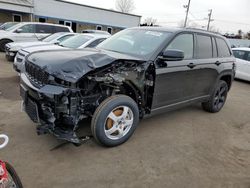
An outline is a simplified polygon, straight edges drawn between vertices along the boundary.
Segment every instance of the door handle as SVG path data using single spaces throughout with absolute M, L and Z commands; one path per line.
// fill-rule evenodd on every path
M 218 61 L 217 61 L 214 63 L 218 66 L 222 63 Z
M 192 69 L 193 68 L 196 66 L 194 63 L 189 63 L 187 66 Z

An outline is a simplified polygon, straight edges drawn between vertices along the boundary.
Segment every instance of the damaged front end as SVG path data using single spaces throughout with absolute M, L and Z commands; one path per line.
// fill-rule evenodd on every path
M 58 62 L 44 66 L 39 65 L 37 60 L 41 58 L 41 53 L 35 54 L 28 57 L 25 66 L 25 73 L 21 74 L 20 92 L 23 99 L 24 109 L 28 115 L 34 122 L 38 124 L 37 129 L 38 134 L 52 133 L 58 138 L 78 144 L 82 142 L 76 134 L 80 121 L 93 115 L 96 109 L 107 97 L 118 94 L 124 94 L 129 96 L 135 100 L 139 107 L 141 118 L 145 113 L 149 113 L 151 107 L 154 82 L 154 65 L 143 61 L 125 59 L 121 59 L 97 52 L 90 51 L 90 55 L 69 60 Z M 46 57 L 51 58 L 48 53 Z M 77 56 L 76 51 L 74 56 Z

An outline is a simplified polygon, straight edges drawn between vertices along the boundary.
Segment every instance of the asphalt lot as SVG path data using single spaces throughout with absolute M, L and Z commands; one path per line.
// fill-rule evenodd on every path
M 235 81 L 229 94 L 227 102 L 222 111 L 216 114 L 211 114 L 203 111 L 199 105 L 194 105 L 189 107 L 141 121 L 140 125 L 133 136 L 127 143 L 115 148 L 104 148 L 98 145 L 92 140 L 79 147 L 68 144 L 56 148 L 62 142 L 57 140 L 52 135 L 37 136 L 34 125 L 20 109 L 21 101 L 19 95 L 19 78 L 12 68 L 12 64 L 5 61 L 4 54 L 0 53 L 0 133 L 6 133 L 10 138 L 10 142 L 7 147 L 0 151 L 0 159 L 8 161 L 14 166 L 21 178 L 25 188 L 60 188 L 69 187 L 73 188 L 88 187 L 115 187 L 168 187 L 172 188 L 195 187 L 250 187 L 250 83 Z M 89 122 L 84 122 L 82 133 L 89 131 Z

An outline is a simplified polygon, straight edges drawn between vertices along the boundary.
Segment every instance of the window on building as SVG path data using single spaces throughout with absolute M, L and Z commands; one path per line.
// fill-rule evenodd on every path
M 211 58 L 213 57 L 212 45 L 212 41 L 210 36 L 201 35 L 197 35 L 197 57 L 198 59 Z
M 182 50 L 184 53 L 184 59 L 192 59 L 193 57 L 193 51 L 194 47 L 193 40 L 193 35 L 191 34 L 183 34 L 179 35 L 171 42 L 167 48 L 167 49 L 171 49 Z
M 13 14 L 13 22 L 22 22 L 22 15 L 18 14 Z
M 62 20 L 60 20 L 59 23 L 60 25 L 64 25 L 64 21 Z
M 96 30 L 102 30 L 102 26 L 98 25 L 96 26 Z
M 218 49 L 218 53 L 219 57 L 227 57 L 231 56 L 231 53 L 228 46 L 225 41 L 226 40 L 224 40 L 220 38 L 216 38 L 217 45 Z
M 36 24 L 36 33 L 54 33 L 53 28 L 52 26 L 48 25 L 40 24 Z
M 46 22 L 46 18 L 41 18 L 40 16 L 39 21 L 39 22 L 44 23 Z
M 112 29 L 113 31 L 112 27 L 108 27 L 107 30 L 111 35 L 112 33 Z

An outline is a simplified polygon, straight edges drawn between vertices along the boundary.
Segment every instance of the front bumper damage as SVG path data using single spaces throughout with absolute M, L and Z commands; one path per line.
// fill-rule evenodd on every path
M 20 93 L 23 100 L 23 109 L 28 115 L 33 122 L 37 123 L 37 132 L 39 135 L 49 133 L 54 134 L 57 138 L 69 141 L 76 144 L 80 144 L 81 140 L 76 134 L 76 130 L 78 126 L 79 121 L 87 117 L 87 116 L 80 114 L 77 104 L 79 102 L 77 97 L 74 97 L 74 92 L 78 92 L 73 89 L 66 88 L 59 86 L 49 85 L 39 88 L 34 87 L 25 74 L 21 72 Z

